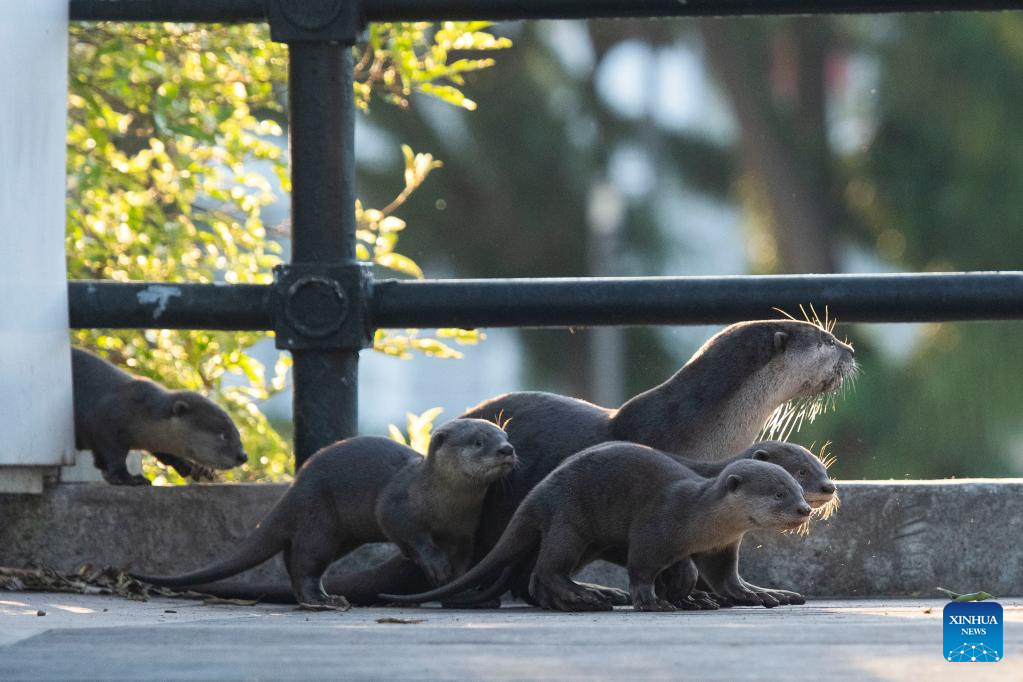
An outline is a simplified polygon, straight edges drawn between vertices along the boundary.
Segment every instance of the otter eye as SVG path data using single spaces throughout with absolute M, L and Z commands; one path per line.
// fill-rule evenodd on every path
M 475 441 L 475 445 L 478 449 L 479 448 L 483 447 L 484 443 L 482 439 L 478 439 Z
M 800 469 L 798 472 L 798 476 L 803 477 L 805 477 L 807 473 L 805 469 Z
M 785 494 L 783 491 L 779 491 L 775 493 L 775 498 L 780 500 L 785 498 Z
M 228 438 L 226 433 L 223 432 L 219 434 L 219 440 L 227 442 Z

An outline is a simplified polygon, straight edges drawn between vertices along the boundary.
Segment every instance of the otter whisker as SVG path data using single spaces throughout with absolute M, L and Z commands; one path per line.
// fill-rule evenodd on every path
M 834 392 L 810 397 L 795 398 L 779 405 L 766 420 L 759 437 L 760 440 L 786 440 L 794 433 L 799 432 L 804 423 L 811 423 L 819 416 L 837 408 L 837 396 Z
M 834 515 L 837 511 L 840 505 L 840 498 L 836 493 L 827 503 L 812 511 L 811 516 L 816 519 L 825 520 Z
M 787 440 L 791 433 L 796 420 L 803 408 L 801 401 L 795 401 L 785 416 L 785 420 L 781 427 L 779 438 L 781 440 Z
M 805 406 L 799 413 L 794 425 L 794 431 L 798 432 L 800 430 L 804 420 L 806 418 L 808 411 Z M 812 416 L 811 419 L 812 422 Z
M 786 401 L 778 406 L 769 416 L 761 430 L 758 440 L 762 440 L 773 439 L 774 435 L 777 431 L 779 425 L 783 419 L 785 414 L 791 407 L 791 401 Z
M 814 453 L 817 459 L 824 465 L 826 469 L 830 467 L 830 463 L 838 459 L 833 454 L 828 451 L 832 444 L 832 441 L 826 440 L 822 445 L 818 452 Z M 816 442 L 809 448 L 812 452 Z
M 492 422 L 501 429 L 506 431 L 508 425 L 512 421 L 512 417 L 504 418 L 504 411 L 502 408 L 498 413 L 494 415 Z
M 817 327 L 822 329 L 826 329 L 826 325 L 823 325 L 812 303 L 810 303 L 809 307 L 813 315 L 813 322 Z
M 790 314 L 784 310 L 778 307 L 772 307 L 772 311 L 773 310 L 781 314 L 790 320 L 795 321 L 799 321 Z
M 798 308 L 802 314 L 802 320 L 796 317 L 779 307 L 773 305 L 772 309 L 788 319 L 794 321 L 804 321 L 820 329 L 829 333 L 833 333 L 837 325 L 838 321 L 838 317 L 831 317 L 828 305 L 825 303 L 823 321 L 812 303 L 806 304 L 798 304 Z M 843 342 L 849 343 L 847 339 Z
M 804 319 L 807 322 L 813 324 L 813 320 L 810 317 L 803 305 L 804 304 L 800 304 L 799 307 L 801 312 L 803 313 Z

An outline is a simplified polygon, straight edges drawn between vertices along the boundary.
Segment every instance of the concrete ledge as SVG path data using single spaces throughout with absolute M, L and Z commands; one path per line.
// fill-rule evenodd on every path
M 840 483 L 842 506 L 832 519 L 816 523 L 810 535 L 750 534 L 743 544 L 742 575 L 754 584 L 791 588 L 812 596 L 931 596 L 938 585 L 961 591 L 986 590 L 996 595 L 1018 593 L 1023 580 L 1023 547 L 1017 541 L 1023 530 L 1023 479 L 973 480 Z M 86 562 L 131 567 L 139 571 L 167 573 L 193 569 L 220 557 L 255 526 L 286 488 L 280 485 L 226 485 L 167 488 L 123 488 L 97 484 L 67 484 L 48 489 L 44 495 L 0 495 L 0 565 L 22 567 L 35 564 L 71 570 Z M 367 546 L 339 562 L 332 571 L 344 571 L 373 565 L 394 552 L 388 545 Z M 619 568 L 595 563 L 584 572 L 584 578 L 624 586 L 626 576 Z M 285 580 L 280 558 L 244 574 L 252 580 Z
M 247 536 L 287 489 L 284 484 L 193 485 L 177 487 L 121 487 L 98 483 L 62 484 L 48 489 L 43 495 L 0 495 L 0 565 L 18 567 L 43 565 L 62 570 L 74 570 L 84 563 L 124 567 L 155 574 L 176 573 L 196 568 L 221 558 L 242 539 Z M 367 545 L 338 563 L 334 571 L 373 566 L 396 551 L 389 545 Z M 243 575 L 250 580 L 277 580 L 287 583 L 282 559 L 278 557 Z
M 52 467 L 22 466 L 5 466 L 0 466 L 0 495 L 7 494 L 42 494 L 44 490 L 44 479 L 48 476 L 52 476 L 56 468 Z

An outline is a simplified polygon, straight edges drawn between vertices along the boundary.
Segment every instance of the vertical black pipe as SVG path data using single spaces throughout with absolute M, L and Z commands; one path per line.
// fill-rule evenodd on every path
M 353 66 L 350 45 L 316 41 L 289 43 L 290 146 L 292 189 L 292 263 L 344 263 L 355 259 L 355 195 Z M 316 450 L 336 440 L 354 435 L 357 430 L 357 393 L 358 349 L 345 350 L 298 350 L 293 352 L 294 415 L 296 470 Z M 351 310 L 360 302 L 350 301 Z

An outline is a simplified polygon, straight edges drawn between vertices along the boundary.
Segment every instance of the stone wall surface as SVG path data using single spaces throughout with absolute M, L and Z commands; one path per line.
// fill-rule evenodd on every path
M 814 596 L 934 596 L 937 585 L 959 591 L 985 590 L 997 595 L 1023 594 L 1023 546 L 1017 540 L 1023 533 L 1023 479 L 971 480 L 952 481 L 850 482 L 840 483 L 841 507 L 834 517 L 816 523 L 808 536 L 757 533 L 748 535 L 742 546 L 742 576 L 754 584 L 792 589 Z M 169 488 L 131 488 L 92 484 L 64 484 L 49 489 L 42 495 L 0 495 L 0 565 L 21 567 L 40 564 L 70 571 L 85 563 L 130 567 L 141 572 L 175 573 L 194 569 L 220 558 L 250 531 L 286 489 L 280 485 L 216 485 Z M 395 551 L 388 545 L 369 545 L 338 562 L 332 572 L 372 566 Z M 585 570 L 580 579 L 625 586 L 624 570 L 598 562 Z M 279 557 L 242 576 L 251 581 L 286 580 Z

